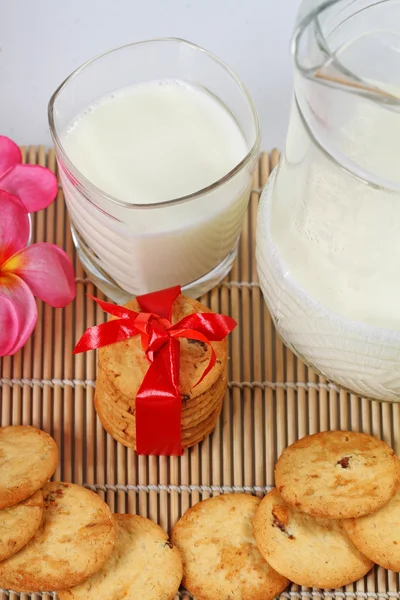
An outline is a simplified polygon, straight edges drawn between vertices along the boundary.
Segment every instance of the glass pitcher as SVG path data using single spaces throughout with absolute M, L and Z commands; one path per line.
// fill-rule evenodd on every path
M 263 193 L 259 209 L 257 239 L 257 259 L 261 288 L 277 329 L 284 342 L 302 359 L 325 377 L 363 396 L 381 400 L 400 401 L 400 0 L 336 0 L 303 3 L 293 39 L 293 52 L 296 69 L 293 104 L 284 152 Z

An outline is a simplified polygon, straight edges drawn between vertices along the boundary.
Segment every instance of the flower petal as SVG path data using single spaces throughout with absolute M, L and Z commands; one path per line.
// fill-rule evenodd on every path
M 54 307 L 63 307 L 74 299 L 76 290 L 74 273 L 71 261 L 65 252 L 56 245 L 43 242 L 26 247 L 9 259 L 2 267 L 3 273 L 13 273 L 17 275 L 28 285 L 34 295 Z
M 55 199 L 58 189 L 58 184 L 55 176 L 49 169 L 36 165 L 27 165 L 17 164 L 10 169 L 3 175 L 0 176 L 0 188 L 19 197 L 24 204 L 28 212 L 34 212 L 46 208 Z
M 0 295 L 0 356 L 8 356 L 16 341 L 18 334 L 18 321 L 16 312 L 10 299 L 4 296 Z
M 12 167 L 17 164 L 22 163 L 22 157 L 21 152 L 18 146 L 9 138 L 5 136 L 0 136 L 0 176 L 2 175 Z
M 28 214 L 22 202 L 17 197 L 7 193 L 0 189 L 0 267 L 11 256 L 26 246 L 29 240 L 30 226 Z
M 37 307 L 34 297 L 27 284 L 17 276 L 11 273 L 0 273 L 0 294 L 12 303 L 15 313 L 18 330 L 13 344 L 8 350 L 8 355 L 14 354 L 24 345 L 34 329 L 37 319 Z

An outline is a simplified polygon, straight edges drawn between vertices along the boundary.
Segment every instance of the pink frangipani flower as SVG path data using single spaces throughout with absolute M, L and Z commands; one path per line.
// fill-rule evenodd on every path
M 34 295 L 54 307 L 62 307 L 72 301 L 75 295 L 75 279 L 72 264 L 65 252 L 53 244 L 47 243 L 39 243 L 27 246 L 30 232 L 29 213 L 44 208 L 52 202 L 57 192 L 57 181 L 53 174 L 46 169 L 38 166 L 21 164 L 21 155 L 17 146 L 10 139 L 0 136 L 0 356 L 13 355 L 24 345 L 31 334 L 37 321 L 37 308 Z
M 34 165 L 22 164 L 22 156 L 19 147 L 10 139 L 4 136 L 0 136 L 0 189 L 16 196 L 22 201 L 25 207 L 28 212 L 34 212 L 47 207 L 54 199 L 57 193 L 58 186 L 56 178 L 53 173 L 46 168 L 38 165 Z

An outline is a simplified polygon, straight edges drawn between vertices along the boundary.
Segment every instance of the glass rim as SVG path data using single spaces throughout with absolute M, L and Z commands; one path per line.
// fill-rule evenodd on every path
M 227 64 L 212 53 L 196 44 L 181 38 L 173 37 L 159 37 L 125 44 L 106 51 L 88 60 L 72 72 L 55 90 L 48 103 L 48 119 L 50 131 L 56 151 L 62 158 L 68 169 L 75 177 L 81 181 L 85 187 L 109 202 L 128 209 L 150 209 L 174 205 L 190 201 L 202 196 L 218 188 L 231 179 L 250 162 L 258 150 L 261 139 L 261 134 L 258 114 L 253 100 L 246 87 L 239 77 Z M 64 88 L 89 65 L 105 56 L 129 47 L 147 44 L 156 42 L 178 43 L 190 47 L 203 53 L 220 65 L 225 72 L 234 80 L 245 97 L 251 112 L 255 127 L 255 139 L 250 149 L 242 160 L 223 176 L 211 184 L 192 193 L 180 197 L 153 203 L 132 203 L 121 200 L 104 191 L 86 178 L 70 159 L 64 149 L 57 131 L 54 115 L 54 105 L 57 98 Z

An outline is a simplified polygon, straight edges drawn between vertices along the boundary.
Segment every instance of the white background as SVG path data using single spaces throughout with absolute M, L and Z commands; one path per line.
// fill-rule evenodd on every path
M 0 134 L 8 135 L 21 144 L 51 144 L 47 122 L 47 102 L 53 91 L 70 72 L 88 59 L 108 49 L 134 41 L 163 36 L 183 37 L 200 45 L 214 53 L 230 65 L 246 84 L 257 106 L 262 127 L 264 149 L 282 145 L 287 124 L 292 84 L 292 63 L 290 53 L 290 38 L 300 0 L 0 0 Z

